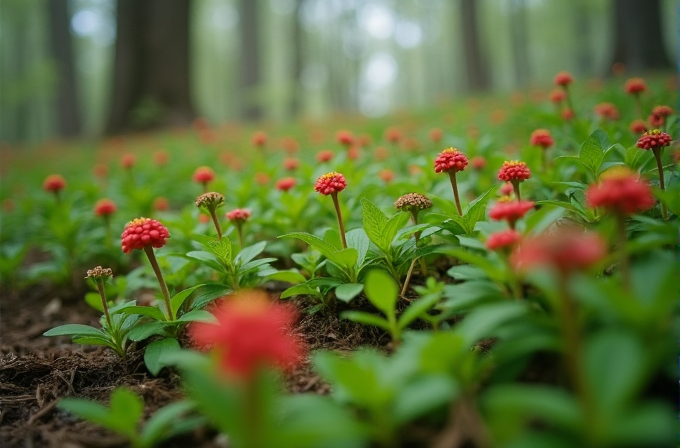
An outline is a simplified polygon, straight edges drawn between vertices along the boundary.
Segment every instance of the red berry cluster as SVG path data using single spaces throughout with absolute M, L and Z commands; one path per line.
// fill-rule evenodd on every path
M 97 201 L 95 205 L 94 212 L 96 216 L 105 216 L 103 217 L 109 216 L 117 211 L 117 206 L 112 200 L 104 198 Z
M 135 249 L 143 249 L 147 246 L 151 246 L 157 248 L 163 247 L 166 243 L 166 239 L 170 237 L 168 229 L 164 226 L 159 221 L 144 217 L 137 218 L 127 223 L 121 236 L 122 242 L 122 249 L 124 253 L 128 253 Z
M 513 180 L 522 181 L 526 180 L 531 177 L 531 173 L 525 162 L 515 161 L 505 161 L 500 169 L 498 173 L 498 179 L 502 181 L 515 181 Z
M 327 195 L 340 192 L 346 188 L 346 181 L 345 177 L 341 174 L 336 172 L 332 172 L 323 175 L 318 178 L 315 184 L 315 190 L 323 195 Z
M 534 146 L 538 146 L 544 149 L 551 147 L 555 143 L 549 131 L 545 129 L 537 129 L 533 131 L 530 137 L 530 144 Z
M 54 192 L 56 193 L 62 190 L 66 187 L 66 181 L 61 175 L 57 174 L 50 175 L 44 180 L 43 187 L 44 190 L 50 192 Z
M 434 162 L 435 171 L 436 173 L 453 171 L 454 172 L 463 171 L 469 162 L 467 157 L 457 149 L 452 147 L 444 150 L 438 155 Z
M 586 192 L 586 199 L 589 206 L 594 208 L 601 207 L 613 212 L 625 215 L 630 215 L 637 212 L 647 210 L 654 206 L 655 201 L 649 186 L 644 182 L 634 173 L 626 169 L 612 170 L 604 175 L 600 183 L 591 185 Z
M 511 249 L 518 244 L 521 240 L 521 234 L 516 231 L 512 229 L 508 229 L 493 233 L 489 236 L 486 243 L 486 247 L 491 250 Z
M 238 209 L 238 208 L 226 213 L 226 218 L 232 221 L 241 222 L 245 222 L 251 215 L 250 210 L 244 209 Z
M 668 134 L 657 129 L 646 131 L 639 139 L 636 144 L 638 148 L 646 150 L 668 146 L 669 146 L 672 139 L 669 134 Z

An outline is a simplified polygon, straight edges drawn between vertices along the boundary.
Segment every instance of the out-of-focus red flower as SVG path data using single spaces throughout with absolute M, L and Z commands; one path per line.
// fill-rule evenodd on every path
M 336 172 L 330 172 L 319 177 L 315 184 L 315 190 L 323 195 L 327 195 L 340 192 L 346 188 L 346 181 L 345 177 L 341 174 Z
M 616 62 L 611 66 L 612 72 L 615 76 L 619 76 L 625 73 L 626 69 L 626 65 L 624 63 L 620 62 Z
M 550 101 L 554 103 L 559 104 L 566 100 L 566 93 L 561 89 L 556 89 L 551 91 L 550 96 Z
M 510 261 L 516 271 L 525 272 L 538 267 L 553 267 L 563 275 L 576 271 L 586 270 L 604 258 L 607 253 L 606 245 L 604 241 L 597 233 L 585 232 L 573 227 L 563 227 L 556 231 L 527 238 L 513 251 Z
M 443 136 L 443 131 L 438 128 L 434 128 L 429 131 L 429 136 L 430 140 L 434 143 L 436 143 L 440 142 Z
M 561 72 L 560 72 L 555 76 L 554 80 L 554 84 L 561 87 L 566 87 L 572 83 L 573 82 L 573 78 L 571 74 L 565 71 Z
M 110 199 L 104 198 L 97 201 L 94 208 L 94 212 L 96 216 L 102 216 L 106 217 L 111 215 L 117 211 L 117 207 L 115 203 Z
M 127 223 L 121 236 L 122 242 L 122 252 L 128 253 L 135 249 L 143 250 L 147 246 L 151 246 L 155 248 L 163 247 L 166 243 L 166 239 L 170 237 L 168 229 L 157 220 L 141 217 L 143 218 L 137 218 Z
M 471 162 L 473 169 L 478 170 L 478 171 L 483 169 L 486 167 L 487 163 L 486 159 L 482 156 L 474 156 Z
M 327 162 L 333 159 L 334 155 L 333 151 L 329 150 L 322 150 L 317 153 L 316 158 L 318 162 L 322 163 Z
M 295 154 L 299 149 L 299 144 L 298 142 L 295 138 L 287 136 L 289 137 L 285 137 L 281 140 L 281 144 L 285 152 L 290 155 Z
M 490 250 L 509 250 L 515 247 L 521 240 L 521 235 L 516 231 L 512 229 L 508 229 L 500 231 L 490 234 L 486 242 L 486 247 Z
M 194 341 L 201 347 L 211 347 L 217 354 L 222 372 L 230 378 L 239 381 L 252 381 L 259 369 L 275 367 L 281 369 L 290 368 L 304 359 L 305 349 L 301 341 L 289 334 L 297 316 L 293 308 L 279 303 L 269 303 L 265 292 L 249 291 L 227 297 L 212 311 L 217 319 L 217 324 L 198 322 L 191 325 L 189 331 Z
M 284 169 L 289 170 L 287 171 L 292 171 L 296 170 L 299 166 L 299 160 L 295 158 L 288 158 L 284 159 L 283 164 Z
M 628 94 L 635 95 L 639 94 L 647 90 L 647 86 L 644 79 L 637 77 L 639 78 L 631 78 L 627 80 L 625 85 L 625 89 Z
M 609 102 L 603 102 L 605 103 L 600 103 L 595 106 L 594 109 L 596 115 L 603 119 L 611 121 L 615 121 L 619 119 L 620 115 L 618 110 L 614 104 Z
M 652 208 L 655 203 L 650 187 L 634 173 L 628 169 L 622 167 L 620 168 L 613 168 L 602 174 L 600 183 L 590 185 L 586 193 L 586 200 L 588 205 L 593 208 L 600 207 L 604 208 L 609 211 L 626 216 Z
M 383 169 L 379 171 L 378 176 L 381 179 L 386 183 L 390 183 L 394 178 L 395 174 L 392 170 L 388 169 Z
M 505 122 L 507 118 L 507 113 L 505 110 L 501 109 L 496 109 L 491 113 L 490 118 L 490 120 L 493 125 L 499 125 Z
M 193 175 L 193 179 L 195 182 L 200 183 L 204 185 L 214 180 L 215 175 L 213 170 L 209 167 L 205 166 L 201 166 L 196 169 Z
M 378 161 L 382 161 L 388 158 L 389 156 L 389 150 L 382 146 L 378 146 L 374 151 L 374 158 Z
M 59 174 L 53 174 L 46 177 L 43 183 L 43 188 L 45 191 L 57 193 L 64 189 L 66 186 L 66 182 L 64 178 Z
M 159 211 L 164 211 L 168 210 L 169 206 L 169 202 L 167 198 L 163 197 L 156 197 L 153 202 L 153 206 L 154 210 Z
M 353 135 L 350 131 L 346 130 L 341 130 L 336 133 L 336 141 L 347 148 L 348 148 L 354 144 L 355 139 Z
M 356 140 L 356 146 L 361 147 L 366 147 L 372 144 L 372 140 L 371 136 L 365 133 L 360 135 L 359 135 Z
M 537 129 L 532 132 L 530 139 L 530 144 L 534 146 L 538 146 L 544 149 L 551 147 L 554 143 L 553 137 L 548 130 L 544 129 Z
M 281 191 L 286 192 L 287 192 L 291 189 L 296 185 L 296 181 L 295 178 L 290 177 L 286 177 L 281 179 L 276 182 L 276 188 Z
M 136 163 L 137 159 L 135 155 L 131 153 L 125 153 L 121 158 L 120 162 L 121 166 L 125 169 L 131 169 Z
M 523 181 L 528 179 L 531 177 L 531 173 L 525 162 L 515 161 L 505 161 L 500 169 L 498 173 L 498 179 L 502 181 Z
M 456 148 L 451 147 L 442 151 L 436 158 L 434 162 L 435 173 L 454 171 L 455 172 L 463 171 L 468 164 L 468 158 Z
M 263 131 L 256 131 L 251 137 L 251 143 L 255 146 L 259 148 L 261 148 L 265 146 L 267 142 L 267 134 Z
M 389 127 L 385 132 L 385 139 L 389 142 L 393 144 L 397 144 L 403 138 L 403 134 L 402 133 L 398 128 L 394 127 Z
M 356 160 L 359 158 L 360 154 L 360 147 L 355 145 L 350 147 L 349 147 L 347 151 L 347 158 L 350 160 Z
M 652 127 L 659 127 L 664 125 L 666 118 L 670 116 L 674 111 L 668 106 L 661 105 L 663 106 L 656 106 L 652 111 L 648 119 L 649 122 Z
M 500 191 L 502 195 L 508 196 L 512 194 L 514 190 L 513 186 L 510 182 L 506 182 L 500 187 Z
M 636 146 L 641 149 L 647 150 L 657 148 L 661 148 L 667 146 L 669 146 L 672 139 L 670 135 L 657 129 L 653 129 L 645 132 L 637 141 Z
M 100 178 L 104 178 L 107 177 L 109 171 L 108 166 L 102 163 L 97 163 L 93 168 L 93 173 L 96 177 Z
M 573 119 L 574 117 L 574 113 L 572 109 L 568 108 L 563 110 L 561 115 L 562 115 L 563 120 L 568 121 Z
M 258 184 L 263 186 L 264 185 L 268 184 L 270 179 L 269 175 L 263 172 L 257 172 L 255 175 L 255 180 Z
M 415 176 L 423 172 L 422 168 L 418 165 L 414 164 L 410 164 L 408 167 L 409 174 L 413 176 Z
M 226 218 L 233 222 L 238 222 L 242 223 L 248 220 L 251 215 L 250 210 L 246 209 L 240 209 L 238 208 L 226 213 Z
M 634 134 L 641 134 L 645 133 L 648 129 L 648 125 L 647 124 L 644 120 L 637 119 L 630 123 L 629 128 Z
M 9 213 L 14 211 L 16 207 L 15 208 L 15 203 L 13 199 L 11 198 L 7 198 L 2 201 L 2 211 L 5 212 Z
M 161 150 L 159 150 L 153 153 L 153 162 L 159 167 L 167 165 L 167 164 L 169 160 L 169 155 L 167 151 Z
M 209 223 L 211 219 L 209 215 L 202 213 L 198 215 L 199 222 L 204 224 Z
M 510 200 L 508 196 L 503 197 L 491 209 L 489 212 L 489 217 L 495 221 L 506 220 L 509 224 L 514 230 L 516 221 L 524 217 L 525 214 L 530 210 L 534 208 L 535 203 L 531 201 L 516 201 Z

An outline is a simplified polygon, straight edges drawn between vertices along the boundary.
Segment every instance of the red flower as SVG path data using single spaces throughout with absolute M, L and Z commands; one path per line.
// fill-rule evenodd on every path
M 607 102 L 597 104 L 594 108 L 595 114 L 601 118 L 612 121 L 618 120 L 620 115 L 618 110 L 614 104 Z
M 298 141 L 291 137 L 285 137 L 281 140 L 281 144 L 284 150 L 287 154 L 291 155 L 297 152 L 299 148 L 299 146 Z
M 291 335 L 290 331 L 297 317 L 293 308 L 277 303 L 269 303 L 265 292 L 251 291 L 239 293 L 224 299 L 213 312 L 219 323 L 195 323 L 190 326 L 190 334 L 199 346 L 212 346 L 218 356 L 221 370 L 227 375 L 237 380 L 252 381 L 258 369 L 274 367 L 285 369 L 302 361 L 305 351 L 301 341 Z
M 634 120 L 629 126 L 629 129 L 635 134 L 641 134 L 645 133 L 648 129 L 647 122 L 646 124 L 644 120 L 636 119 L 638 120 Z
M 650 187 L 644 182 L 633 172 L 625 168 L 618 169 L 610 169 L 602 175 L 600 183 L 590 185 L 586 193 L 587 204 L 592 208 L 601 207 L 613 212 L 627 216 L 637 212 L 647 210 L 654 206 L 655 200 L 652 194 Z
M 508 229 L 493 233 L 489 236 L 486 243 L 486 247 L 490 250 L 502 250 L 511 249 L 515 246 L 520 242 L 522 237 L 519 233 L 512 229 Z
M 537 129 L 532 132 L 530 139 L 530 144 L 534 146 L 538 146 L 544 149 L 548 148 L 554 144 L 554 141 L 549 131 L 545 129 Z
M 117 206 L 112 200 L 104 198 L 97 201 L 95 205 L 94 212 L 96 216 L 105 216 L 103 217 L 109 216 L 117 211 Z
M 389 127 L 385 132 L 385 137 L 387 141 L 393 144 L 397 143 L 401 140 L 403 136 L 401 132 L 398 128 L 393 127 Z
M 283 162 L 283 166 L 285 170 L 291 171 L 296 170 L 299 166 L 299 160 L 295 158 L 285 158 Z
M 636 146 L 641 149 L 647 150 L 657 148 L 661 148 L 669 145 L 672 140 L 669 134 L 668 134 L 657 129 L 653 129 L 645 132 L 637 141 Z
M 336 133 L 336 141 L 342 145 L 346 147 L 349 147 L 354 144 L 355 139 L 353 135 L 350 131 L 346 130 L 341 130 Z
M 372 143 L 372 139 L 370 135 L 364 133 L 357 137 L 356 141 L 356 145 L 360 147 L 365 147 L 371 144 Z
M 523 181 L 529 179 L 531 175 L 531 173 L 525 162 L 515 161 L 505 161 L 500 169 L 498 173 L 498 179 L 502 181 L 514 181 L 512 180 Z
M 43 183 L 43 188 L 45 191 L 57 193 L 64 189 L 66 186 L 66 182 L 64 178 L 59 174 L 53 174 L 46 177 Z
M 169 156 L 167 152 L 163 150 L 160 150 L 153 153 L 153 160 L 156 165 L 160 167 L 161 166 L 163 166 L 167 164 L 169 160 Z
M 611 68 L 612 72 L 615 76 L 619 76 L 626 72 L 626 67 L 624 63 L 620 62 L 615 62 L 612 66 Z
M 105 178 L 108 174 L 109 169 L 107 165 L 100 163 L 96 164 L 93 168 L 93 172 L 96 177 L 101 178 Z
M 565 87 L 569 85 L 573 82 L 573 78 L 571 74 L 567 72 L 563 71 L 564 72 L 560 72 L 555 76 L 554 81 L 555 85 L 563 87 Z
M 643 78 L 632 78 L 626 81 L 625 87 L 626 93 L 634 95 L 639 94 L 647 90 L 647 86 Z
M 198 183 L 204 184 L 204 185 L 214 180 L 215 175 L 212 169 L 206 166 L 201 166 L 196 169 L 193 175 L 193 180 Z
M 429 131 L 429 137 L 432 142 L 437 143 L 442 140 L 443 135 L 443 131 L 438 128 L 434 128 Z
M 513 201 L 506 197 L 498 201 L 491 209 L 489 213 L 490 218 L 497 221 L 504 220 L 508 221 L 511 228 L 514 228 L 516 221 L 524 217 L 525 214 L 534 207 L 535 203 L 531 201 Z
M 652 127 L 658 127 L 663 126 L 667 117 L 671 115 L 673 111 L 670 107 L 666 106 L 656 106 L 652 111 L 648 119 L 648 120 Z
M 125 169 L 130 169 L 135 165 L 137 160 L 135 155 L 131 153 L 125 153 L 121 158 L 120 165 Z
M 333 159 L 334 155 L 333 151 L 329 150 L 322 150 L 317 153 L 316 158 L 318 162 L 323 163 L 329 161 Z
M 501 194 L 508 196 L 512 194 L 514 190 L 513 185 L 509 182 L 505 182 L 500 188 L 500 189 Z
M 345 177 L 341 174 L 336 172 L 331 172 L 326 174 L 319 177 L 316 182 L 314 187 L 316 191 L 324 195 L 327 195 L 340 192 L 346 188 L 346 181 Z
M 453 171 L 458 172 L 464 170 L 468 163 L 468 158 L 461 152 L 458 149 L 450 147 L 442 151 L 435 160 L 434 165 L 436 173 Z
M 257 172 L 255 175 L 255 181 L 260 185 L 265 185 L 269 182 L 270 178 L 269 175 L 263 172 Z
M 284 192 L 288 192 L 291 189 L 296 185 L 296 181 L 294 178 L 290 177 L 286 177 L 281 179 L 277 181 L 275 186 L 279 190 Z
M 246 209 L 238 209 L 238 208 L 226 213 L 226 218 L 233 222 L 238 223 L 242 223 L 246 221 L 251 215 L 250 210 Z
M 573 119 L 574 117 L 574 113 L 572 109 L 568 108 L 563 110 L 561 115 L 562 115 L 563 120 L 568 121 Z
M 267 142 L 267 135 L 265 132 L 261 131 L 257 131 L 252 135 L 251 140 L 252 144 L 257 147 L 261 148 L 265 146 Z
M 562 227 L 554 233 L 546 233 L 525 239 L 512 253 L 510 261 L 514 268 L 519 271 L 526 271 L 535 267 L 551 266 L 564 275 L 574 271 L 585 270 L 604 258 L 607 252 L 605 241 L 596 233 L 587 232 L 571 227 Z
M 383 169 L 379 171 L 378 176 L 381 179 L 386 183 L 387 183 L 391 182 L 394 178 L 395 177 L 395 173 L 391 170 L 387 169 Z
M 347 158 L 350 160 L 355 160 L 359 158 L 360 154 L 360 147 L 358 146 L 352 146 L 348 148 L 347 153 Z
M 566 95 L 563 89 L 556 89 L 550 92 L 550 101 L 554 103 L 559 104 L 565 100 L 566 99 Z
M 379 161 L 386 160 L 389 156 L 389 150 L 382 146 L 378 146 L 374 151 L 374 158 Z
M 474 156 L 472 160 L 472 167 L 476 170 L 481 170 L 485 168 L 487 164 L 487 163 L 486 159 L 482 156 Z
M 163 197 L 156 197 L 153 202 L 153 206 L 154 210 L 159 211 L 166 211 L 169 207 L 169 202 L 167 198 Z
M 168 229 L 164 226 L 159 221 L 143 217 L 137 218 L 127 223 L 121 236 L 122 242 L 122 252 L 128 253 L 135 249 L 143 250 L 147 246 L 151 246 L 157 248 L 163 247 L 166 243 L 166 239 L 170 237 Z

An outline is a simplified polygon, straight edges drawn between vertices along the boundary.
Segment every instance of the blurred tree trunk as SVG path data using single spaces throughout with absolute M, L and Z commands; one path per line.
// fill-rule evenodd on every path
M 292 82 L 290 106 L 290 113 L 292 118 L 296 117 L 301 113 L 302 107 L 302 98 L 301 79 L 303 67 L 303 30 L 301 22 L 301 12 L 303 4 L 303 0 L 295 0 L 295 7 L 293 15 L 292 43 L 293 52 L 292 71 Z
M 625 64 L 628 70 L 634 73 L 652 69 L 666 69 L 672 66 L 667 54 L 662 33 L 661 10 L 661 0 L 617 0 L 613 2 L 614 12 L 614 34 L 615 44 L 612 62 L 621 62 Z
M 461 0 L 460 7 L 460 11 L 462 23 L 461 29 L 462 35 L 463 49 L 466 62 L 465 66 L 466 72 L 466 89 L 473 92 L 487 90 L 490 86 L 490 79 L 485 59 L 482 51 L 479 32 L 477 6 L 478 2 L 475 0 Z
M 189 22 L 190 0 L 118 0 L 117 19 L 117 31 L 112 104 L 106 129 L 107 134 L 144 129 L 187 125 L 195 116 L 190 94 L 189 71 Z
M 48 0 L 49 15 L 50 51 L 57 70 L 57 92 L 55 102 L 55 109 L 58 135 L 66 137 L 77 136 L 81 131 L 81 125 L 74 60 L 71 37 L 69 26 L 70 22 L 70 15 L 68 11 L 68 0 Z
M 240 0 L 240 34 L 241 38 L 240 49 L 241 49 L 239 81 L 241 98 L 241 117 L 246 120 L 256 120 L 262 118 L 263 112 L 257 89 L 261 82 L 260 46 L 258 6 L 260 2 L 256 0 Z
M 530 63 L 527 33 L 527 12 L 525 0 L 511 0 L 511 22 L 510 26 L 511 40 L 511 46 L 514 60 L 515 82 L 517 87 L 525 87 L 528 83 L 531 77 L 530 70 Z
M 593 55 L 591 15 L 587 3 L 590 0 L 577 0 L 573 2 L 572 13 L 574 17 L 573 23 L 574 27 L 573 29 L 576 42 L 576 74 L 579 76 L 590 76 L 594 75 L 593 68 L 594 64 Z

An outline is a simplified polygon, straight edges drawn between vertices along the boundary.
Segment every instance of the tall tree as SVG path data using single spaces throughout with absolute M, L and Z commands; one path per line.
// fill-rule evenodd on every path
M 510 4 L 511 10 L 511 22 L 510 27 L 511 41 L 511 45 L 514 62 L 515 82 L 518 87 L 525 87 L 529 82 L 531 77 L 527 30 L 527 12 L 525 0 L 511 0 Z
M 290 113 L 293 118 L 300 114 L 302 107 L 302 98 L 301 79 L 303 67 L 303 29 L 301 21 L 301 17 L 303 4 L 303 0 L 295 0 L 295 6 L 292 21 L 292 84 L 290 104 Z
M 51 56 L 56 67 L 57 77 L 57 92 L 55 100 L 55 110 L 57 121 L 57 128 L 60 136 L 69 137 L 78 135 L 81 130 L 81 126 L 76 77 L 71 36 L 69 27 L 70 17 L 68 10 L 68 0 L 49 0 L 48 4 L 49 12 L 49 31 Z
M 117 34 L 112 104 L 106 130 L 109 134 L 134 130 L 188 124 L 195 116 L 190 94 L 189 51 L 189 28 L 190 0 L 118 0 L 117 19 Z
M 479 2 L 474 0 L 461 0 L 460 5 L 460 12 L 462 24 L 461 29 L 463 46 L 463 50 L 465 58 L 466 82 L 466 87 L 468 91 L 480 91 L 487 90 L 490 86 L 490 79 L 485 58 L 482 50 L 478 22 L 478 15 L 477 6 Z
M 617 0 L 613 2 L 615 47 L 612 62 L 623 62 L 631 72 L 639 72 L 652 69 L 666 69 L 672 67 L 666 50 L 662 33 L 661 8 L 661 0 Z
M 261 3 L 257 0 L 240 0 L 240 32 L 241 40 L 240 47 L 241 51 L 239 80 L 242 106 L 241 117 L 246 120 L 256 120 L 262 118 L 263 110 L 256 91 L 260 86 L 262 79 L 260 57 L 261 52 L 258 4 Z

